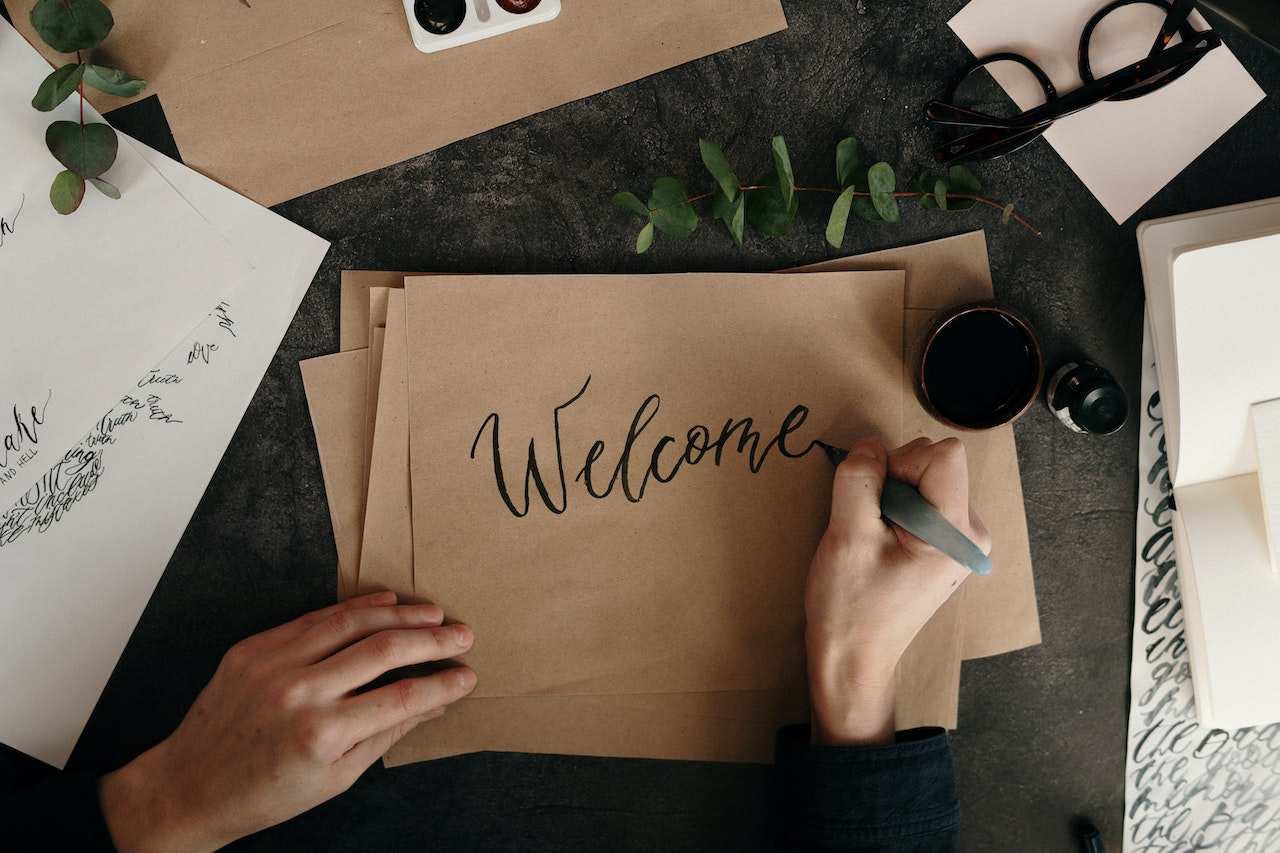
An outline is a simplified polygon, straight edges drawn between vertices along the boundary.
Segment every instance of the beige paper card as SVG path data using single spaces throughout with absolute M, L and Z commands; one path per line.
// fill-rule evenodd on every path
M 365 387 L 368 357 L 367 350 L 362 349 L 310 359 L 299 363 L 317 444 L 338 557 L 338 599 L 343 600 L 356 595 L 364 513 L 363 470 Z
M 157 93 L 186 164 L 268 206 L 423 153 L 529 115 L 597 93 L 784 29 L 786 23 L 779 0 L 595 0 L 565 3 L 555 20 L 465 46 L 425 55 L 413 47 L 403 6 L 399 1 L 307 0 L 304 8 L 292 3 L 234 1 L 200 4 L 198 14 L 174 4 L 158 6 L 150 0 L 110 0 L 116 24 L 106 48 L 135 74 L 149 81 L 148 93 Z M 14 22 L 32 44 L 44 46 L 27 21 L 34 0 L 8 0 Z M 318 97 L 303 95 L 292 81 L 323 81 Z M 87 91 L 95 106 L 106 109 L 119 105 L 121 100 Z M 45 48 L 45 56 L 60 66 L 67 58 Z
M 807 566 L 828 514 L 832 467 L 814 440 L 847 445 L 853 436 L 876 434 L 895 441 L 901 430 L 902 272 L 891 271 L 870 273 L 628 276 L 441 276 L 407 279 L 415 555 L 432 569 L 416 591 L 474 628 L 478 640 L 465 660 L 484 674 L 476 695 L 507 695 L 719 691 L 803 686 L 802 587 Z
M 387 302 L 386 321 L 375 425 L 372 447 L 359 575 L 359 590 L 361 594 L 383 590 L 393 590 L 406 601 L 414 595 L 413 572 L 412 510 L 409 475 L 409 439 L 404 290 L 391 290 Z

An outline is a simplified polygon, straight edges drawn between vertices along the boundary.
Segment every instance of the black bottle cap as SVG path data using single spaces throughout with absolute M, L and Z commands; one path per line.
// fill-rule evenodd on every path
M 1072 398 L 1069 406 L 1070 416 L 1080 428 L 1090 433 L 1104 435 L 1118 431 L 1126 422 L 1129 412 L 1129 402 L 1122 388 L 1113 379 L 1094 377 L 1083 381 L 1079 387 L 1072 389 Z

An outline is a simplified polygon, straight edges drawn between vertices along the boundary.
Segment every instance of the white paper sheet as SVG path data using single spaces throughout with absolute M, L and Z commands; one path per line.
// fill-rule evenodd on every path
M 1225 44 L 1211 51 L 1186 75 L 1154 93 L 1128 101 L 1101 103 L 1056 122 L 1043 136 L 1118 223 L 1123 222 L 1258 103 L 1265 95 Z M 1061 95 L 1081 86 L 1076 60 L 1080 36 L 1090 17 L 1105 5 L 1104 0 L 971 0 L 948 24 L 977 58 L 1008 50 L 1032 59 L 1051 79 Z M 1101 76 L 1141 57 L 1150 48 L 1163 18 L 1158 8 L 1143 4 L 1118 9 L 1100 27 L 1090 49 L 1094 75 Z M 997 63 L 991 72 L 1021 110 L 1043 104 L 1044 94 L 1029 73 L 1015 73 L 1011 63 Z M 1190 18 L 1196 29 L 1207 29 L 1208 23 L 1196 12 Z M 1108 38 L 1117 33 L 1126 33 L 1126 38 Z
M 4 129 L 4 159 L 0 179 L 0 366 L 0 506 L 8 506 L 26 491 L 141 374 L 157 363 L 202 321 L 216 303 L 249 277 L 251 265 L 131 147 L 122 144 L 115 165 L 103 176 L 121 190 L 123 198 L 114 202 L 90 186 L 80 210 L 68 217 L 55 213 L 48 198 L 50 184 L 61 167 L 45 147 L 45 131 L 52 120 L 76 120 L 80 105 L 74 96 L 51 115 L 34 110 L 29 102 L 51 68 L 9 24 L 0 19 L 0 120 Z M 98 117 L 86 106 L 86 118 Z
M 1138 479 L 1136 587 L 1126 770 L 1124 853 L 1180 853 L 1184 851 L 1268 851 L 1280 849 L 1280 775 L 1278 771 L 1280 724 L 1228 733 L 1196 722 L 1193 710 L 1193 694 L 1180 579 L 1181 566 L 1176 564 L 1170 503 L 1171 487 L 1165 444 L 1168 413 L 1162 409 L 1162 389 L 1158 389 L 1149 321 L 1144 349 Z
M 128 396 L 98 420 L 92 431 L 0 519 L 0 695 L 12 698 L 0 703 L 0 741 L 58 767 L 64 765 L 251 399 L 329 245 L 325 241 L 140 144 L 136 148 L 257 267 L 250 279 L 231 293 L 155 370 L 141 372 Z

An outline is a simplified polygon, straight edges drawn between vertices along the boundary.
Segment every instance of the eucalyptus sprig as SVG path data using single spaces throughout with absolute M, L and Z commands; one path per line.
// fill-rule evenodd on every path
M 112 13 L 100 0 L 38 0 L 30 14 L 31 24 L 49 46 L 62 53 L 75 53 L 77 59 L 54 70 L 40 85 L 31 105 L 38 110 L 48 112 L 59 106 L 74 92 L 80 97 L 79 121 L 55 121 L 46 132 L 46 143 L 51 153 L 66 168 L 54 178 L 50 192 L 51 204 L 61 214 L 69 214 L 77 210 L 86 194 L 86 181 L 114 200 L 121 198 L 119 189 L 100 177 L 114 164 L 118 150 L 118 139 L 114 130 L 106 124 L 94 122 L 86 124 L 84 117 L 84 88 L 86 84 L 105 93 L 126 97 L 136 95 L 145 88 L 146 82 L 124 71 L 85 62 L 83 54 L 97 46 L 104 40 L 114 25 Z
M 613 201 L 647 220 L 636 239 L 636 251 L 641 254 L 651 247 L 657 230 L 680 239 L 694 234 L 700 217 L 694 203 L 710 200 L 710 216 L 723 221 L 737 245 L 742 245 L 746 226 L 766 236 L 785 236 L 799 208 L 801 192 L 836 194 L 826 230 L 827 243 L 838 249 L 842 244 L 851 212 L 868 221 L 896 222 L 900 217 L 899 198 L 916 198 L 922 208 L 959 212 L 983 204 L 1001 211 L 1001 222 L 1016 221 L 1037 235 L 1041 232 L 1013 210 L 1013 204 L 1005 204 L 977 195 L 981 184 L 962 166 L 951 166 L 946 176 L 935 176 L 923 170 L 917 180 L 919 190 L 897 191 L 894 169 L 886 162 L 877 162 L 863 169 L 855 138 L 843 139 L 836 147 L 837 188 L 798 186 L 782 135 L 772 139 L 773 169 L 752 184 L 741 183 L 717 143 L 700 139 L 701 159 L 717 185 L 715 190 L 694 195 L 676 178 L 664 177 L 656 181 L 647 203 L 628 191 L 613 195 Z

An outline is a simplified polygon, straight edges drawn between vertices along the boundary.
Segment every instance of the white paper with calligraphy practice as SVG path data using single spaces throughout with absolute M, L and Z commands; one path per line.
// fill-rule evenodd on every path
M 1196 722 L 1188 651 L 1185 642 L 1170 513 L 1171 486 L 1149 324 L 1144 335 L 1141 429 L 1139 445 L 1136 582 L 1126 782 L 1125 853 L 1184 853 L 1188 851 L 1222 851 L 1226 853 L 1266 853 L 1280 849 L 1280 724 L 1225 732 Z
M 135 149 L 121 144 L 116 163 L 103 177 L 122 190 L 122 199 L 112 201 L 90 186 L 80 210 L 69 216 L 58 215 L 49 203 L 49 186 L 61 167 L 45 147 L 45 132 L 52 120 L 77 120 L 79 105 L 74 96 L 51 114 L 37 112 L 29 102 L 51 67 L 8 23 L 0 19 L 0 121 L 3 128 L 3 166 L 0 170 L 0 449 L 0 507 L 14 503 L 142 373 L 159 363 L 231 290 L 248 279 L 252 266 Z M 98 117 L 86 106 L 87 121 Z
M 90 424 L 94 428 L 0 518 L 0 697 L 0 741 L 56 766 L 63 767 L 221 458 L 324 255 L 327 242 L 140 144 L 137 148 L 256 268 L 249 281 L 234 289 L 154 370 L 138 372 L 122 391 L 129 392 L 106 414 L 81 424 L 80 436 Z

